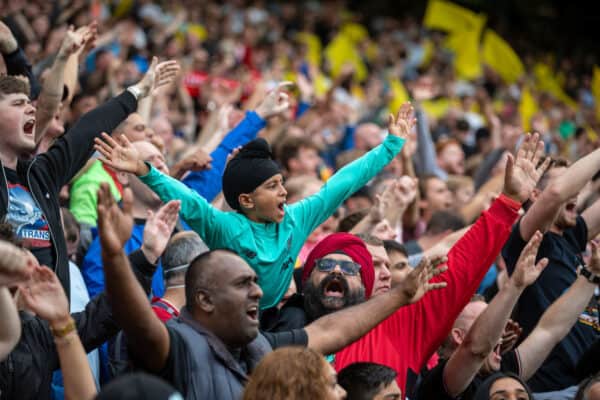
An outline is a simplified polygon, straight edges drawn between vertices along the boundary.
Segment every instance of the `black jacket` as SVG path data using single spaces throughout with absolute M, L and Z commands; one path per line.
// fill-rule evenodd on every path
M 0 399 L 39 400 L 51 400 L 51 385 L 53 372 L 60 368 L 58 356 L 48 322 L 21 311 L 22 334 L 19 342 L 7 358 L 0 363 Z M 75 321 L 79 335 L 86 352 L 90 352 L 115 335 L 120 329 L 113 317 L 108 298 L 105 294 L 101 293 L 89 302 L 84 311 L 72 314 Z M 137 250 L 128 256 L 136 276 L 149 296 L 152 278 L 157 267 L 148 262 L 141 251 Z
M 132 113 L 136 110 L 137 102 L 134 96 L 127 91 L 82 116 L 68 132 L 57 140 L 47 152 L 30 159 L 18 159 L 17 172 L 20 179 L 25 183 L 33 198 L 40 208 L 48 222 L 55 261 L 55 265 L 51 266 L 61 282 L 69 298 L 69 271 L 67 249 L 60 218 L 59 193 L 62 187 L 69 182 L 86 163 L 93 154 L 94 137 L 99 137 L 102 132 L 109 133 Z M 8 211 L 9 202 L 7 181 L 4 166 L 0 163 L 2 170 L 0 177 L 0 220 L 4 220 Z

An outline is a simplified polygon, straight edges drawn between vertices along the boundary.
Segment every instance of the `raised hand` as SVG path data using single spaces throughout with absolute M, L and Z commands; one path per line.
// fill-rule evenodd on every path
M 0 20 L 0 52 L 4 54 L 9 54 L 17 50 L 18 46 L 17 41 L 9 27 Z
M 226 166 L 231 160 L 231 159 L 235 158 L 235 157 L 240 151 L 242 147 L 243 146 L 237 146 L 239 147 L 234 148 L 232 152 L 227 156 L 226 161 Z
M 8 286 L 9 287 L 26 281 L 30 278 L 33 268 L 35 265 L 33 256 L 27 253 L 10 243 L 4 241 L 0 241 L 0 287 Z
M 446 257 L 441 257 L 431 260 L 425 256 L 421 261 L 418 266 L 411 271 L 400 285 L 403 294 L 407 300 L 407 305 L 419 301 L 428 291 L 435 290 L 448 286 L 446 282 L 441 282 L 431 283 L 430 280 L 434 277 L 446 271 L 448 267 L 444 264 L 448 261 Z
M 539 231 L 536 231 L 528 243 L 522 251 L 516 265 L 515 270 L 511 276 L 511 280 L 516 287 L 520 288 L 524 288 L 534 283 L 548 263 L 548 258 L 543 258 L 536 263 L 535 261 L 543 236 Z
M 83 45 L 78 51 L 80 57 L 86 54 L 95 47 L 98 36 L 98 21 L 93 21 L 89 24 L 81 27 L 76 30 L 76 33 L 81 35 L 83 38 Z
M 65 293 L 60 282 L 55 274 L 47 267 L 38 265 L 33 268 L 31 277 L 27 283 L 21 286 L 19 292 L 27 307 L 31 311 L 41 318 L 49 322 L 51 326 L 58 327 L 63 327 L 70 321 L 69 304 Z
M 59 59 L 66 60 L 70 56 L 78 52 L 83 46 L 85 44 L 87 32 L 87 26 L 75 30 L 72 25 L 67 31 L 61 45 L 57 56 Z
M 512 350 L 520 337 L 523 331 L 519 324 L 511 319 L 509 319 L 506 325 L 502 335 L 501 340 L 500 355 L 504 354 Z
M 153 57 L 151 64 L 147 72 L 142 79 L 142 80 L 135 85 L 140 93 L 140 98 L 147 96 L 161 87 L 169 84 L 173 82 L 176 76 L 180 72 L 180 67 L 177 61 L 171 60 L 159 63 L 157 57 Z
M 416 123 L 416 118 L 414 118 L 414 111 L 412 106 L 409 102 L 403 103 L 395 118 L 392 113 L 389 115 L 388 122 L 388 130 L 390 134 L 399 137 L 403 138 L 407 140 Z
M 141 159 L 138 151 L 130 142 L 125 135 L 121 135 L 118 142 L 107 134 L 102 132 L 102 139 L 98 138 L 94 139 L 95 143 L 94 148 L 102 155 L 98 159 L 112 168 L 121 172 L 125 172 L 134 173 L 138 175 L 143 175 L 147 172 L 147 168 Z
M 266 119 L 283 113 L 288 110 L 290 106 L 289 97 L 285 92 L 285 90 L 293 85 L 293 82 L 280 82 L 276 88 L 268 93 L 263 100 L 257 107 L 255 111 L 261 118 Z
M 180 201 L 174 200 L 165 204 L 155 213 L 149 210 L 143 234 L 143 243 L 141 248 L 148 261 L 155 263 L 158 258 L 162 255 L 167 245 L 177 221 L 180 208 Z
M 120 209 L 110 191 L 108 184 L 102 183 L 98 193 L 98 227 L 102 252 L 108 254 L 115 254 L 122 251 L 126 242 L 130 239 L 133 226 L 132 208 L 133 196 L 130 188 L 125 188 L 121 201 L 122 209 Z
M 539 167 L 536 168 L 540 159 L 543 154 L 543 142 L 539 140 L 539 134 L 535 133 L 532 135 L 527 134 L 517 153 L 516 158 L 509 154 L 506 166 L 503 194 L 521 203 L 525 202 L 528 198 L 551 161 L 549 156 Z

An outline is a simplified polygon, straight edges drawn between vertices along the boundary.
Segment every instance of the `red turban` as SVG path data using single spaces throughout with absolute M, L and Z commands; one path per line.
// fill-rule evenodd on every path
M 303 267 L 302 280 L 303 284 L 306 282 L 315 266 L 315 261 L 335 252 L 342 252 L 347 255 L 355 262 L 361 265 L 360 272 L 362 282 L 365 288 L 366 297 L 369 298 L 373 288 L 375 276 L 372 257 L 365 244 L 361 239 L 354 235 L 346 233 L 334 233 L 324 238 L 318 243 L 309 254 Z

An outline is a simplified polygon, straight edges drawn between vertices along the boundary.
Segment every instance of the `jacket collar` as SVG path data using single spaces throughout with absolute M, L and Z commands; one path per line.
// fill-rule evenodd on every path
M 191 314 L 186 305 L 181 309 L 178 321 L 187 325 L 193 329 L 199 334 L 204 336 L 215 357 L 240 378 L 242 382 L 247 381 L 248 375 L 263 357 L 266 351 L 265 347 L 260 345 L 257 341 L 258 338 L 241 348 L 234 351 L 240 355 L 238 361 L 231 352 L 219 338 L 196 321 Z M 242 370 L 240 363 L 245 363 L 247 367 L 247 371 Z

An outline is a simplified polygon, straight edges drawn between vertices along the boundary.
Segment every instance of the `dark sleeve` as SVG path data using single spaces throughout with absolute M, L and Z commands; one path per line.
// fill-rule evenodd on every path
M 519 354 L 517 350 L 512 350 L 502 355 L 501 366 L 501 372 L 510 372 L 520 376 L 521 371 Z
M 444 371 L 447 361 L 444 360 L 426 374 L 420 384 L 417 390 L 417 400 L 437 399 L 444 400 L 451 400 L 454 398 L 447 394 L 443 378 Z
M 102 132 L 110 133 L 136 109 L 137 102 L 134 96 L 128 91 L 124 91 L 123 93 L 111 99 L 105 103 L 83 115 L 65 135 L 61 136 L 47 152 L 40 155 L 37 159 L 47 168 L 47 172 L 55 178 L 53 182 L 57 191 L 64 185 L 68 183 L 85 164 L 93 154 L 94 138 L 99 137 Z
M 139 249 L 131 253 L 130 253 L 128 257 L 133 271 L 138 281 L 148 296 L 151 292 L 153 276 L 158 266 L 149 262 L 146 258 L 144 254 L 141 249 Z
M 579 250 L 585 252 L 588 240 L 588 230 L 587 225 L 584 218 L 580 214 L 576 221 L 576 226 L 569 231 L 573 236 L 576 244 Z
M 87 353 L 96 348 L 116 334 L 120 329 L 113 317 L 111 308 L 105 293 L 103 292 L 90 301 L 87 305 L 84 311 L 72 314 L 73 319 L 74 318 L 81 341 Z
M 295 329 L 290 331 L 282 332 L 260 332 L 266 339 L 274 350 L 280 347 L 291 346 L 308 346 L 308 337 L 305 329 Z
M 172 329 L 167 325 L 170 341 L 169 351 L 165 365 L 158 375 L 169 383 L 185 397 L 187 393 L 188 372 L 190 369 L 188 359 L 189 352 L 183 339 L 178 332 Z
M 582 380 L 590 376 L 594 375 L 600 371 L 600 363 L 597 361 L 600 360 L 600 339 L 597 339 L 593 345 L 585 352 L 579 361 L 576 367 L 575 374 L 578 379 Z
M 520 221 L 516 224 L 515 224 L 509 237 L 502 250 L 502 255 L 505 261 L 508 273 L 511 275 L 516 265 L 518 259 L 524 247 L 526 246 L 527 242 L 523 240 L 520 234 Z
M 3 54 L 3 58 L 5 63 L 8 75 L 22 75 L 28 78 L 30 86 L 30 98 L 33 100 L 37 98 L 41 91 L 41 86 L 39 82 L 35 77 L 32 71 L 32 67 L 26 58 L 23 49 L 19 48 L 10 54 Z

